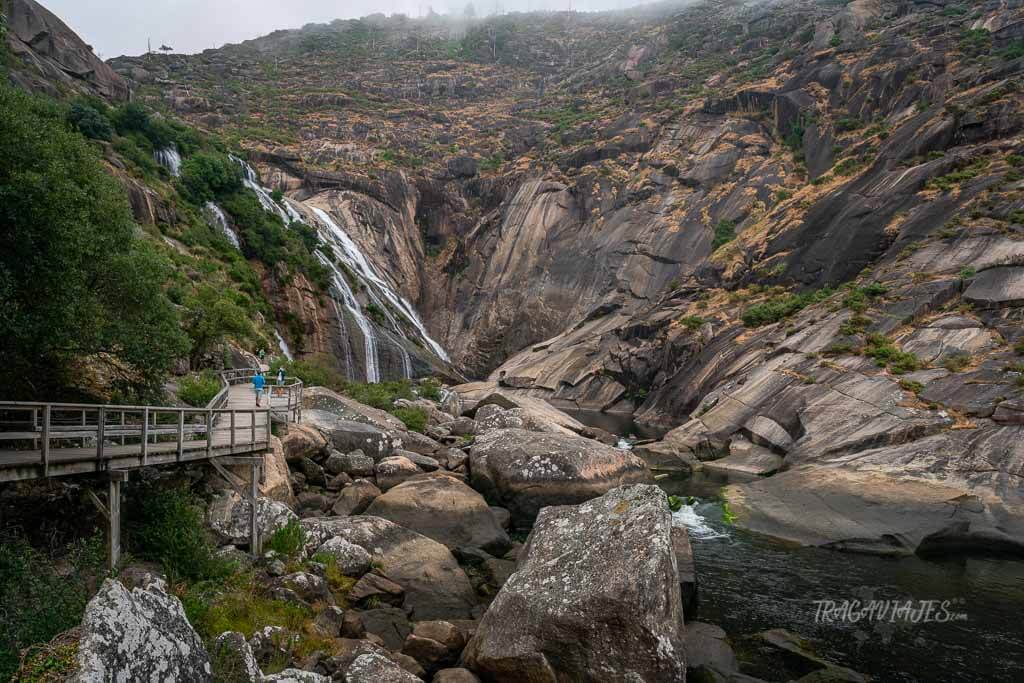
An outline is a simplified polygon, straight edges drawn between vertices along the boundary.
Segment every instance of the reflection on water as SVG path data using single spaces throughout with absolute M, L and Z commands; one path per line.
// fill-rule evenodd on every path
M 815 548 L 797 548 L 733 528 L 723 521 L 723 508 L 715 497 L 724 480 L 708 476 L 695 480 L 664 479 L 660 482 L 668 493 L 699 498 L 674 514 L 690 528 L 698 572 L 700 606 L 696 619 L 721 625 L 732 637 L 772 628 L 785 628 L 811 641 L 819 655 L 883 681 L 1024 681 L 1024 627 L 1020 626 L 1024 607 L 1024 562 L 989 558 L 960 558 L 939 563 L 915 558 L 887 558 L 843 553 Z M 950 601 L 950 610 L 966 614 L 966 620 L 943 623 L 817 623 L 815 618 L 820 600 L 929 600 Z

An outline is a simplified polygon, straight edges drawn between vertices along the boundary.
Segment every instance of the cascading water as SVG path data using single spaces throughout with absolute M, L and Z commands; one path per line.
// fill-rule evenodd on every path
M 180 155 L 176 147 L 172 144 L 171 146 L 155 151 L 155 158 L 158 163 L 168 169 L 174 177 L 180 176 L 181 160 Z
M 318 208 L 311 207 L 322 243 L 316 257 L 332 272 L 332 281 L 338 297 L 332 297 L 342 334 L 346 336 L 344 315 L 341 306 L 354 318 L 363 338 L 366 361 L 365 373 L 367 383 L 381 382 L 380 355 L 381 333 L 386 342 L 399 353 L 403 376 L 410 379 L 413 374 L 412 358 L 402 342 L 406 339 L 405 329 L 411 325 L 421 343 L 444 361 L 450 360 L 443 347 L 430 337 L 412 305 L 395 291 L 376 271 L 353 240 L 326 212 Z M 261 185 L 256 171 L 244 160 L 232 155 L 231 159 L 240 165 L 243 173 L 243 184 L 254 192 L 265 210 L 278 216 L 287 227 L 294 221 L 304 222 L 304 217 L 286 197 L 278 204 L 267 189 Z M 382 316 L 379 329 L 367 316 L 349 281 L 349 277 L 356 278 L 361 290 L 374 308 L 374 313 Z M 345 343 L 346 370 L 351 374 L 352 363 L 351 348 Z M 344 271 L 338 266 L 338 262 L 344 265 Z
M 288 361 L 293 361 L 294 358 L 286 341 L 278 330 L 275 328 L 275 334 L 278 345 L 281 352 Z
M 440 358 L 448 362 L 449 358 L 443 347 L 430 337 L 411 304 L 393 290 L 389 284 L 379 276 L 373 267 L 365 257 L 358 246 L 338 224 L 321 208 L 311 207 L 323 229 L 321 234 L 325 242 L 332 245 L 336 254 L 367 286 L 367 291 L 378 305 L 389 322 L 396 328 L 396 332 L 401 333 L 401 329 L 391 310 L 396 311 L 414 327 L 420 340 Z M 381 297 L 390 305 L 382 305 Z
M 243 173 L 243 183 L 256 194 L 260 203 L 265 210 L 279 216 L 287 227 L 293 221 L 301 221 L 303 217 L 284 199 L 283 206 L 274 200 L 271 194 L 260 184 L 258 175 L 251 165 L 242 159 L 231 154 L 230 158 L 241 166 Z
M 377 355 L 377 341 L 372 325 L 365 315 L 350 286 L 344 273 L 332 262 L 321 254 L 318 254 L 321 262 L 332 271 L 332 280 L 336 289 L 342 296 L 342 303 L 356 321 L 364 340 L 364 345 L 366 361 L 366 382 L 371 383 L 376 383 L 380 381 L 380 376 Z M 338 318 L 343 323 L 344 317 L 339 311 Z M 348 367 L 352 367 L 350 358 Z
M 240 248 L 240 242 L 238 236 L 231 227 L 226 216 L 221 208 L 213 202 L 207 202 L 204 207 L 208 223 L 223 233 L 226 238 L 230 241 L 235 248 Z

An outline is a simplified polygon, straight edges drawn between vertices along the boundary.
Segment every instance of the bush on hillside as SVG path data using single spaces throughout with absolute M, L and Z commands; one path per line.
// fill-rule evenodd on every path
M 82 384 L 75 374 L 85 358 L 102 367 L 124 397 L 156 393 L 175 360 L 187 352 L 189 342 L 180 329 L 177 314 L 162 289 L 170 273 L 169 263 L 149 244 L 137 238 L 124 189 L 106 173 L 97 151 L 65 123 L 65 112 L 50 103 L 0 84 L 0 223 L 8 228 L 0 232 L 0 330 L 0 353 L 12 382 L 8 387 L 8 398 L 59 398 L 69 387 Z
M 181 192 L 195 204 L 201 206 L 222 196 L 236 192 L 242 188 L 242 176 L 240 167 L 225 155 L 213 152 L 199 152 L 186 159 L 182 164 L 178 182 Z
M 189 375 L 180 379 L 178 383 L 178 398 L 192 407 L 205 407 L 221 390 L 221 381 L 214 372 L 206 372 Z
M 87 104 L 77 103 L 71 105 L 68 114 L 68 121 L 73 125 L 85 136 L 91 139 L 110 141 L 114 134 L 114 130 L 109 120 L 95 108 Z

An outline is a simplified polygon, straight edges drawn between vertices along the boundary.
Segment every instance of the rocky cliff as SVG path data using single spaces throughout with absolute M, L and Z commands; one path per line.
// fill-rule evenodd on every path
M 621 413 L 660 430 L 680 426 L 654 451 L 694 464 L 764 438 L 751 424 L 771 424 L 771 448 L 793 469 L 812 464 L 852 471 L 849 490 L 867 473 L 902 476 L 997 500 L 981 533 L 945 531 L 967 543 L 992 531 L 1014 536 L 1023 461 L 1020 453 L 1024 239 L 1021 70 L 1024 65 L 1024 10 L 1019 2 L 929 3 L 856 0 L 850 3 L 772 2 L 656 6 L 629 14 L 510 15 L 473 23 L 376 17 L 285 32 L 200 55 L 118 60 L 114 65 L 150 101 L 202 125 L 239 136 L 269 184 L 345 216 L 356 238 L 423 314 L 429 328 L 465 372 L 560 405 Z M 897 546 L 918 548 L 921 536 Z

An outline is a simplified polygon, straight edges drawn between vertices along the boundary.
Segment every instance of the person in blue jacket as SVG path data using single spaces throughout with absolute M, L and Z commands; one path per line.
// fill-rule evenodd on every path
M 260 406 L 261 398 L 266 381 L 263 375 L 262 371 L 258 371 L 256 375 L 254 376 L 252 381 L 255 393 L 256 401 L 256 405 Z

